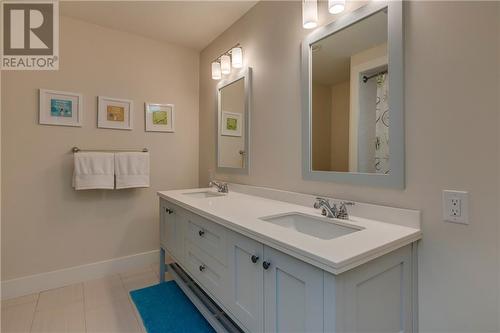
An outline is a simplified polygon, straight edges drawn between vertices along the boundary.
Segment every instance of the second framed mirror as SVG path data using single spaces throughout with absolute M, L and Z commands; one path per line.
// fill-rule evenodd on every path
M 250 67 L 229 80 L 225 80 L 220 82 L 217 87 L 217 167 L 219 171 L 225 172 L 248 173 L 249 157 L 249 127 L 250 111 L 251 89 L 251 79 L 252 71 Z

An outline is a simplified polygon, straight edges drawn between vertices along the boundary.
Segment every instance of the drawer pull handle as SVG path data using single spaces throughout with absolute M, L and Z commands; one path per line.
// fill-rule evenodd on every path
M 165 209 L 165 210 L 168 214 L 172 214 L 173 212 L 174 211 L 168 208 Z
M 203 272 L 206 268 L 207 267 L 203 264 L 199 266 L 200 273 L 201 272 Z
M 267 261 L 263 261 L 263 262 L 262 264 L 264 269 L 266 270 L 270 267 L 271 263 Z
M 253 255 L 251 256 L 251 260 L 253 263 L 257 263 L 258 259 L 259 261 L 259 256 Z
M 200 237 L 203 237 L 205 233 L 205 231 L 203 230 L 199 230 L 198 234 L 199 234 Z

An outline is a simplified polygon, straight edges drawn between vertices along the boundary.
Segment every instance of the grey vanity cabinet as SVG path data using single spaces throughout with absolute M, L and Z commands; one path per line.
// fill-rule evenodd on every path
M 414 301 L 416 269 L 412 245 L 407 245 L 340 274 L 335 275 L 207 219 L 161 199 L 161 245 L 173 258 L 204 290 L 243 331 L 248 332 L 387 332 L 415 332 L 413 318 L 416 307 Z

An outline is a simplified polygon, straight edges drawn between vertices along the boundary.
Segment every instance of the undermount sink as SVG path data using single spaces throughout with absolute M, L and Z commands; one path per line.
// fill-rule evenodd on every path
M 188 196 L 194 198 L 208 198 L 215 197 L 224 196 L 224 194 L 210 191 L 202 191 L 200 192 L 195 192 L 183 193 L 183 195 Z
M 325 240 L 329 240 L 343 236 L 361 230 L 361 228 L 344 225 L 326 218 L 317 217 L 299 213 L 287 213 L 287 214 L 265 217 L 261 217 L 260 220 L 280 226 L 288 229 L 292 229 L 300 233 Z

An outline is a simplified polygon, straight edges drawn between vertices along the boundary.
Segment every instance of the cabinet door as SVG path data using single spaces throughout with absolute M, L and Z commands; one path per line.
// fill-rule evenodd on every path
M 162 243 L 174 258 L 181 261 L 183 254 L 183 221 L 185 218 L 183 214 L 181 209 L 167 202 L 162 206 L 161 213 L 161 223 L 160 228 Z
M 263 332 L 263 270 L 262 266 L 263 246 L 262 244 L 253 240 L 236 233 L 228 231 L 227 234 L 228 276 L 228 289 L 225 302 L 230 311 L 241 323 L 249 332 Z
M 264 261 L 269 264 L 267 270 L 264 265 L 264 292 L 265 332 L 323 332 L 323 308 L 324 304 L 323 281 L 323 271 L 302 261 L 291 257 L 281 252 L 265 246 L 264 251 Z

